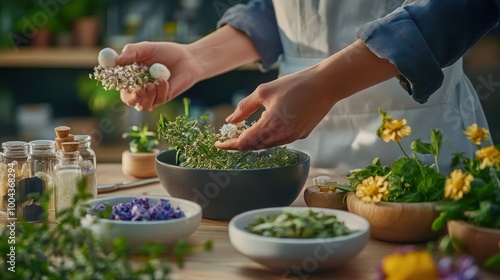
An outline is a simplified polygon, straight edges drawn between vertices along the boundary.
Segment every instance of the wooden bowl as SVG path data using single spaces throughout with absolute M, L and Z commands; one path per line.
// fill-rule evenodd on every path
M 408 203 L 386 202 L 380 202 L 376 204 L 366 203 L 359 200 L 354 193 L 350 193 L 347 198 L 348 211 L 361 216 L 368 220 L 370 224 L 371 237 L 379 240 L 392 242 L 407 243 L 423 242 L 436 239 L 444 233 L 442 231 L 436 232 L 431 229 L 432 224 L 435 218 L 439 216 L 439 212 L 435 209 L 437 202 Z
M 328 208 L 332 209 L 347 210 L 347 205 L 345 199 L 346 192 L 342 191 L 338 189 L 334 192 L 321 192 L 317 186 L 308 186 L 304 191 L 304 199 L 307 206 L 312 207 Z
M 156 157 L 157 153 L 133 153 L 127 150 L 122 153 L 122 172 L 129 177 L 142 178 L 157 177 L 156 166 Z
M 461 241 L 465 247 L 466 252 L 470 254 L 475 260 L 478 265 L 482 265 L 487 259 L 496 254 L 500 253 L 500 230 L 498 229 L 485 228 L 472 225 L 464 221 L 448 221 L 447 226 L 448 232 L 451 237 L 456 238 Z

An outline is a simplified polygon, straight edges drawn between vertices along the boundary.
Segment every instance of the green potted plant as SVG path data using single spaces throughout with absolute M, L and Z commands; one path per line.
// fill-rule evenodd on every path
M 144 125 L 140 126 L 132 126 L 123 134 L 122 138 L 133 138 L 129 143 L 130 148 L 122 153 L 122 172 L 127 176 L 139 178 L 145 178 L 157 176 L 155 162 L 156 156 L 159 151 L 157 147 L 159 143 L 155 132 L 149 131 L 148 125 Z
M 96 46 L 99 40 L 101 27 L 101 21 L 106 12 L 108 0 L 86 1 L 88 0 L 73 0 L 61 6 L 61 18 L 72 27 L 74 44 L 77 46 L 88 47 Z
M 453 170 L 444 185 L 445 201 L 436 208 L 442 214 L 433 222 L 433 229 L 437 230 L 446 226 L 451 239 L 458 241 L 465 252 L 473 256 L 478 264 L 491 268 L 500 269 L 500 145 L 482 147 L 481 142 L 489 139 L 489 132 L 473 123 L 464 133 L 477 147 L 476 156 L 471 158 L 467 157 L 462 153 L 455 154 L 452 163 Z
M 411 135 L 411 127 L 407 124 L 406 119 L 393 120 L 391 116 L 380 109 L 381 122 L 376 134 L 386 142 L 395 142 L 402 151 L 403 157 L 396 160 L 389 166 L 382 165 L 379 158 L 375 158 L 370 166 L 361 169 L 353 170 L 348 178 L 350 185 L 335 185 L 342 190 L 350 192 L 347 196 L 347 204 L 348 210 L 365 218 L 370 222 L 372 237 L 381 240 L 393 242 L 421 242 L 436 239 L 442 233 L 432 231 L 431 226 L 433 221 L 439 214 L 436 209 L 437 202 L 443 199 L 444 195 L 443 186 L 445 179 L 440 172 L 437 163 L 442 140 L 441 131 L 433 129 L 431 133 L 431 141 L 427 143 L 417 139 L 411 143 L 412 154 L 408 154 L 401 145 L 400 140 Z M 429 154 L 434 157 L 435 163 L 431 165 L 424 164 L 417 156 L 417 154 Z
M 12 7 L 7 6 L 6 9 L 11 8 L 12 17 L 16 18 L 12 31 L 17 34 L 9 38 L 14 45 L 30 43 L 32 46 L 39 47 L 46 47 L 52 44 L 52 40 L 55 34 L 64 30 L 66 25 L 59 13 L 53 14 L 55 15 L 49 14 L 45 9 L 47 8 L 34 1 L 28 1 L 24 0 L 22 1 L 10 1 L 13 2 L 17 2 L 18 7 L 10 6 Z M 34 20 L 41 17 L 45 19 L 37 24 L 35 24 Z M 23 11 L 22 16 L 15 12 L 17 8 L 17 12 Z

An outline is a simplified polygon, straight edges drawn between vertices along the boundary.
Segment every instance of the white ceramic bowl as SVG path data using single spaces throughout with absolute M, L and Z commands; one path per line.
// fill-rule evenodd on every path
M 301 207 L 276 207 L 249 211 L 236 216 L 229 222 L 229 235 L 231 244 L 241 253 L 251 259 L 273 270 L 281 271 L 286 279 L 293 279 L 287 277 L 299 276 L 300 273 L 307 274 L 334 269 L 344 264 L 356 256 L 365 246 L 369 239 L 369 224 L 364 218 L 348 212 L 334 209 Z M 282 213 L 283 210 L 290 208 L 301 211 L 312 210 L 316 212 L 320 211 L 329 215 L 334 215 L 350 229 L 358 231 L 348 235 L 337 237 L 305 239 L 266 237 L 251 233 L 245 230 L 246 226 L 255 220 L 255 216 L 265 216 Z
M 89 223 L 89 221 L 82 221 L 82 225 L 89 227 L 98 236 L 108 240 L 118 237 L 122 237 L 126 239 L 129 246 L 134 247 L 140 246 L 146 242 L 154 242 L 169 245 L 173 244 L 182 238 L 188 237 L 196 230 L 201 221 L 202 213 L 201 206 L 196 203 L 182 199 L 169 197 L 139 196 L 148 198 L 150 202 L 154 203 L 158 202 L 161 198 L 168 200 L 173 208 L 179 207 L 185 213 L 185 217 L 176 219 L 160 221 L 126 221 L 98 218 L 95 223 Z M 101 204 L 106 202 L 112 205 L 129 202 L 136 196 L 119 196 L 117 197 L 112 197 L 89 200 L 86 204 L 93 206 Z

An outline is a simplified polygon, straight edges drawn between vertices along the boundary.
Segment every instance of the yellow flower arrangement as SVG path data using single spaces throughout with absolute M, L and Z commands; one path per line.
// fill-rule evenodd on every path
M 482 147 L 481 142 L 490 139 L 486 129 L 478 127 L 477 124 L 473 124 L 464 132 L 470 141 L 477 145 L 476 157 L 470 158 L 461 153 L 456 153 L 452 161 L 452 167 L 457 168 L 451 172 L 444 186 L 445 196 L 449 200 L 437 206 L 437 210 L 441 212 L 439 217 L 433 222 L 432 229 L 437 230 L 443 227 L 451 220 L 460 220 L 465 221 L 475 226 L 496 229 L 500 229 L 500 146 L 490 146 Z M 500 267 L 500 254 L 482 264 L 483 265 L 493 267 Z
M 481 147 L 481 142 L 490 138 L 482 132 L 488 131 L 484 128 L 479 128 L 476 124 L 472 124 L 466 131 L 466 135 L 475 135 L 478 137 L 468 137 L 472 142 L 478 146 L 475 158 L 468 158 L 462 153 L 455 154 L 453 161 L 453 166 L 458 168 L 452 171 L 444 186 L 445 197 L 453 200 L 439 206 L 438 209 L 441 213 L 440 217 L 434 222 L 433 228 L 439 228 L 445 225 L 448 220 L 466 220 L 478 226 L 496 228 L 500 228 L 500 147 L 492 146 Z
M 431 130 L 431 143 L 425 143 L 417 139 L 412 142 L 411 148 L 414 153 L 410 157 L 405 151 L 401 145 L 400 140 L 411 135 L 412 129 L 407 123 L 407 119 L 393 119 L 391 115 L 380 109 L 381 123 L 377 131 L 377 135 L 385 142 L 395 142 L 399 147 L 404 155 L 404 157 L 398 159 L 389 166 L 382 166 L 378 158 L 374 159 L 371 166 L 362 169 L 352 170 L 349 179 L 351 187 L 343 190 L 355 192 L 358 199 L 366 203 L 377 203 L 381 201 L 396 202 L 425 202 L 441 200 L 444 196 L 442 186 L 446 178 L 439 173 L 439 169 L 437 165 L 438 156 L 442 139 L 441 131 L 435 130 Z M 432 166 L 428 166 L 419 160 L 415 153 L 433 155 L 436 163 Z

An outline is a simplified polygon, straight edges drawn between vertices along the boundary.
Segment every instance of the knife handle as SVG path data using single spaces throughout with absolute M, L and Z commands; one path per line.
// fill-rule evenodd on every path
M 111 192 L 116 190 L 123 184 L 121 183 L 117 183 L 115 184 L 108 184 L 100 185 L 97 187 L 97 191 L 98 193 L 102 193 Z

